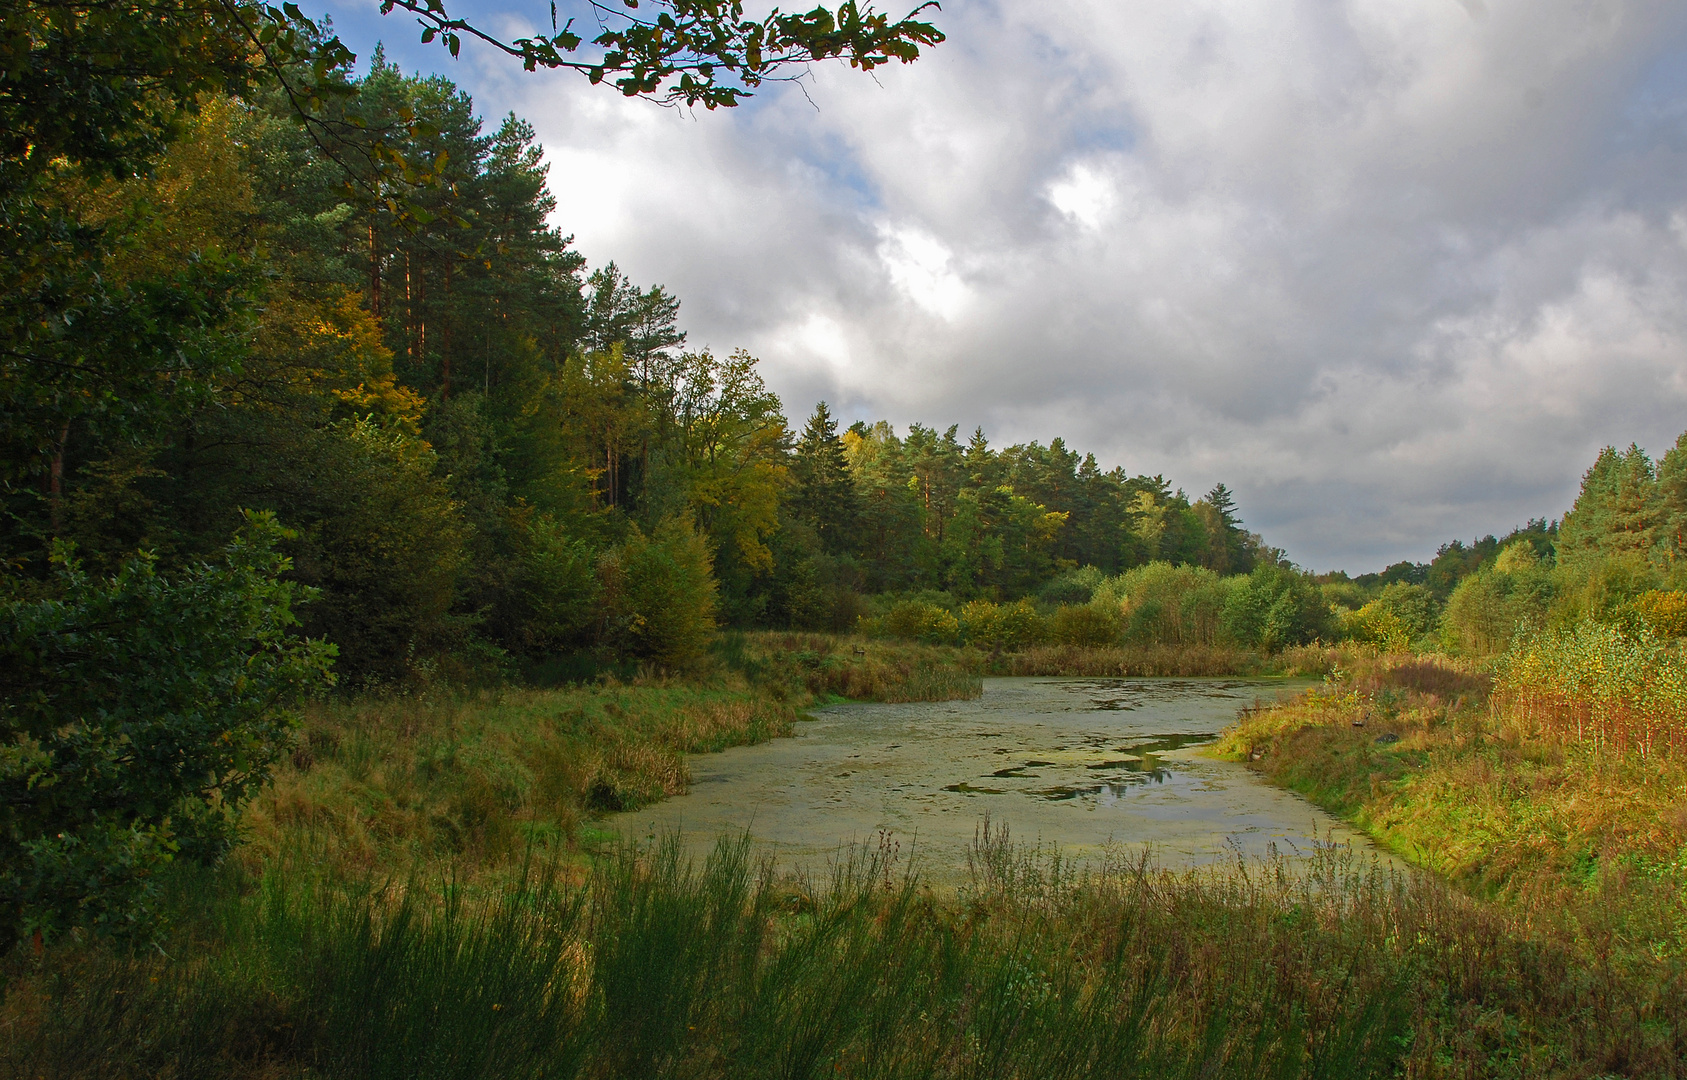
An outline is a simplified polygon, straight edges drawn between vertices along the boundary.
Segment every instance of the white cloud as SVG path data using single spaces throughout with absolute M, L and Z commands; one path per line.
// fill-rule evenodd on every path
M 1048 199 L 1055 208 L 1076 222 L 1091 230 L 1098 229 L 1105 223 L 1116 201 L 1116 190 L 1113 181 L 1103 170 L 1084 163 L 1077 163 L 1060 179 L 1051 184 L 1048 189 Z
M 614 258 L 637 279 L 674 288 L 695 342 L 755 350 L 796 418 L 823 396 L 845 415 L 984 426 L 995 441 L 1053 437 L 1199 492 L 1221 479 L 1236 489 L 1247 520 L 1305 564 L 1361 569 L 1433 553 L 1436 543 L 1563 512 L 1599 445 L 1635 441 L 1660 451 L 1687 423 L 1687 192 L 1687 6 L 1676 0 L 1195 0 L 1174 4 L 1000 2 L 950 7 L 936 17 L 951 40 L 915 65 L 861 74 L 822 67 L 803 94 L 775 87 L 736 113 L 690 115 L 639 104 L 566 76 L 530 76 L 478 59 L 450 69 L 489 115 L 513 108 L 535 124 L 550 153 L 561 225 L 596 264 Z
M 952 322 L 964 311 L 968 297 L 967 287 L 952 267 L 952 254 L 942 242 L 917 228 L 881 226 L 877 253 L 891 281 L 922 309 Z

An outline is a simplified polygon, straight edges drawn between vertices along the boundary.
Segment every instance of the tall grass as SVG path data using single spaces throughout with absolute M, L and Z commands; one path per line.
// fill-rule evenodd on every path
M 723 635 L 715 648 L 718 660 L 730 670 L 742 673 L 751 684 L 793 696 L 805 694 L 813 699 L 843 698 L 896 703 L 904 702 L 973 699 L 981 695 L 980 655 L 974 650 L 904 641 L 884 641 L 864 637 L 792 632 L 736 632 Z
M 686 859 L 676 838 L 612 853 L 581 883 L 537 871 L 492 894 L 380 886 L 338 891 L 276 869 L 252 895 L 225 894 L 219 927 L 191 962 L 86 949 L 52 951 L 37 967 L 15 957 L 0 1019 L 0 1077 L 68 1079 L 94 1076 L 399 1078 L 1278 1077 L 1677 1075 L 1686 980 L 1613 957 L 1601 968 L 1577 945 L 1422 880 L 1384 872 L 1340 848 L 1178 874 L 1157 868 L 1148 855 L 1117 853 L 1098 866 L 1077 868 L 984 829 L 973 852 L 971 883 L 953 900 L 926 892 L 889 843 L 846 852 L 827 880 L 781 879 L 740 840 L 725 840 L 701 866 Z
M 1236 879 L 1184 880 L 1137 861 L 1070 878 L 1010 849 L 1001 835 L 980 841 L 978 881 L 965 905 L 939 903 L 896 865 L 893 847 L 851 851 L 824 884 L 777 880 L 741 840 L 723 842 L 701 867 L 685 860 L 674 838 L 645 851 L 622 849 L 576 888 L 539 874 L 478 905 L 451 891 L 433 898 L 418 888 L 331 892 L 272 876 L 256 896 L 233 905 L 220 956 L 205 965 L 107 959 L 97 982 L 39 977 L 7 1004 L 11 1038 L 0 1054 L 0 1075 L 58 1077 L 169 1072 L 177 1077 L 312 1073 L 343 1078 L 710 1077 L 1357 1077 L 1386 1075 L 1401 1055 L 1411 1007 L 1398 951 L 1389 944 L 1397 888 L 1372 877 L 1299 879 L 1278 870 Z M 217 993 L 270 1037 L 253 1041 L 205 1007 Z M 105 1002 L 139 993 L 153 1017 L 145 1040 L 133 1007 L 119 1020 Z
M 788 735 L 799 716 L 797 703 L 754 690 L 610 685 L 554 690 L 512 690 L 321 702 L 307 711 L 299 747 L 245 817 L 251 842 L 236 853 L 250 867 L 286 851 L 309 849 L 320 862 L 354 877 L 378 866 L 403 874 L 413 865 L 445 859 L 466 873 L 516 857 L 537 837 L 563 846 L 596 813 L 634 808 L 685 791 L 691 780 L 686 756 Z
M 1600 752 L 1680 755 L 1687 751 L 1687 659 L 1678 645 L 1663 641 L 1644 628 L 1631 631 L 1586 620 L 1570 629 L 1547 631 L 1519 638 L 1497 663 L 1494 710 L 1529 736 L 1587 745 Z

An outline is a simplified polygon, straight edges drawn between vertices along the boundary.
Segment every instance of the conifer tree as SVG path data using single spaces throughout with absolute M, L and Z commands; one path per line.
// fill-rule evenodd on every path
M 1652 461 L 1636 444 L 1623 451 L 1607 446 L 1583 478 L 1581 490 L 1571 511 L 1565 516 L 1559 533 L 1558 548 L 1560 563 L 1573 564 L 1598 557 L 1630 553 L 1648 554 L 1656 546 L 1664 522 L 1665 508 Z
M 808 420 L 798 441 L 791 467 L 791 475 L 794 482 L 790 503 L 793 515 L 814 529 L 826 552 L 836 554 L 848 550 L 854 541 L 860 510 L 860 505 L 836 423 L 826 403 L 822 400 Z

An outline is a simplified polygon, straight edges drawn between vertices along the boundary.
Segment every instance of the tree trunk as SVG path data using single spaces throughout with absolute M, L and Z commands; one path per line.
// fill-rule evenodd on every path
M 380 258 L 374 214 L 372 210 L 368 230 L 368 238 L 370 263 L 369 278 L 369 299 L 371 312 L 378 320 L 381 315 L 381 275 Z
M 445 265 L 443 289 L 446 308 L 443 324 L 442 335 L 442 399 L 448 398 L 450 390 L 451 370 L 451 333 L 450 300 L 452 279 L 451 264 L 448 257 Z
M 62 523 L 62 498 L 64 459 L 70 428 L 68 420 L 62 428 L 49 470 L 49 495 L 51 523 L 55 535 L 60 531 Z

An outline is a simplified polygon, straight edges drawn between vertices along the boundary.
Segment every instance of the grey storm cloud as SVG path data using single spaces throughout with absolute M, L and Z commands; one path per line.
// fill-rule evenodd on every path
M 1140 4 L 958 1 L 935 17 L 951 40 L 915 65 L 868 76 L 831 66 L 731 113 L 693 114 L 627 101 L 567 75 L 530 75 L 478 54 L 444 70 L 490 115 L 513 110 L 533 123 L 548 153 L 560 225 L 595 265 L 614 259 L 636 279 L 674 289 L 694 345 L 750 348 L 797 421 L 822 397 L 845 417 L 984 427 L 995 443 L 1057 437 L 1102 459 L 1200 491 L 1221 479 L 1235 490 L 1246 520 L 1303 565 L 1361 570 L 1432 554 L 1436 544 L 1563 513 L 1600 445 L 1635 442 L 1661 453 L 1687 424 L 1687 4 L 1590 0 L 1201 0 Z

